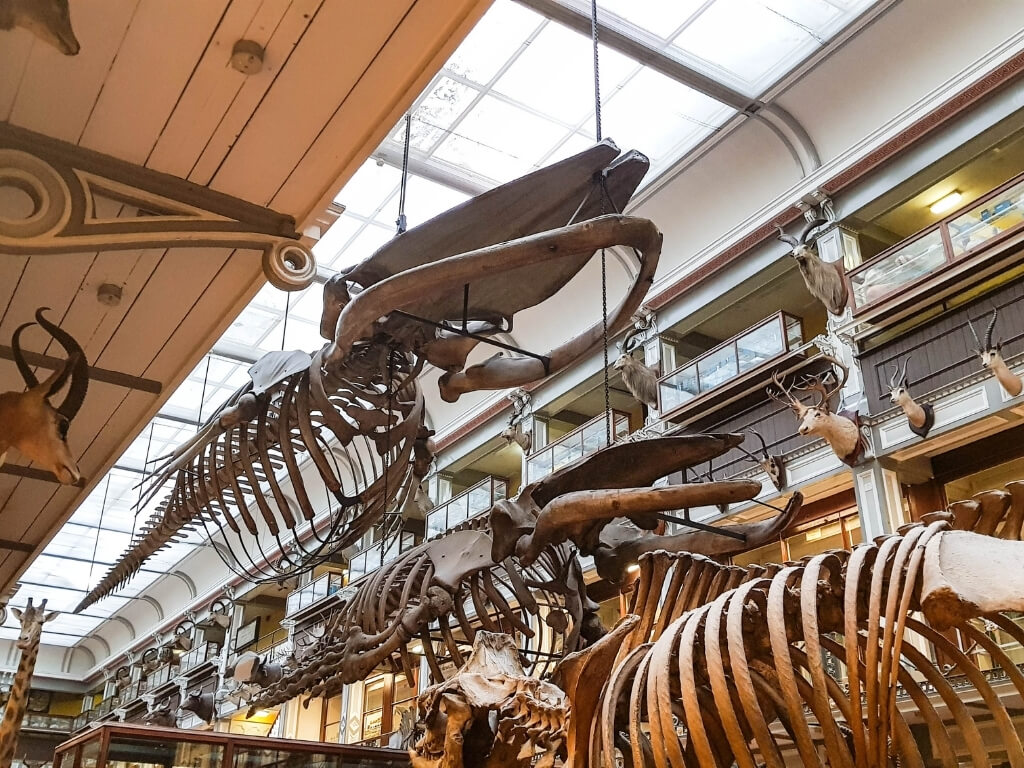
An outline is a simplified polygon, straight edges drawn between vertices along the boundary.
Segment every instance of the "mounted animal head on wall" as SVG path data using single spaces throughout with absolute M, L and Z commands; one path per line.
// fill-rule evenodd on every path
M 866 443 L 860 431 L 858 418 L 856 412 L 833 413 L 831 399 L 840 392 L 848 377 L 848 368 L 835 358 L 826 355 L 822 358 L 831 363 L 835 370 L 802 378 L 799 383 L 786 386 L 776 372 L 771 376 L 776 389 L 768 387 L 766 391 L 769 397 L 791 408 L 798 419 L 798 433 L 803 436 L 812 436 L 824 438 L 838 458 L 849 466 L 854 466 L 860 461 L 866 448 Z M 810 393 L 817 398 L 811 405 L 804 404 L 794 393 Z
M 656 409 L 658 404 L 658 373 L 656 369 L 647 365 L 634 356 L 634 351 L 642 347 L 642 339 L 643 329 L 634 328 L 625 338 L 621 345 L 621 354 L 612 367 L 621 374 L 623 383 L 635 399 L 645 406 Z
M 9 30 L 15 27 L 21 27 L 66 55 L 73 56 L 79 53 L 80 45 L 73 31 L 70 17 L 69 0 L 0 0 L 0 30 Z
M 760 455 L 755 455 L 741 445 L 738 447 L 750 461 L 759 466 L 768 476 L 774 488 L 779 491 L 783 490 L 786 486 L 785 469 L 781 456 L 769 454 L 767 445 L 762 435 L 755 431 L 751 430 L 761 443 Z
M 839 316 L 845 312 L 849 299 L 849 295 L 842 263 L 822 262 L 814 243 L 810 242 L 814 231 L 830 223 L 823 219 L 815 219 L 807 224 L 799 238 L 786 234 L 782 228 L 778 226 L 778 239 L 791 247 L 790 255 L 797 261 L 799 271 L 809 292 L 826 307 L 831 314 Z
M 998 308 L 993 308 L 991 319 L 985 333 L 984 344 L 980 341 L 972 323 L 968 317 L 968 326 L 978 346 L 974 351 L 980 358 L 983 367 L 991 371 L 1007 394 L 1012 397 L 1019 395 L 1024 387 L 1021 377 L 1010 371 L 1001 354 L 1002 344 L 1002 339 L 993 344 L 992 338 L 998 315 Z
M 68 333 L 46 319 L 44 315 L 46 308 L 36 310 L 36 320 L 63 348 L 67 356 L 63 365 L 42 382 L 38 380 L 21 349 L 21 336 L 24 331 L 35 323 L 22 324 L 14 332 L 12 338 L 13 358 L 28 389 L 22 392 L 7 392 L 0 394 L 0 465 L 8 448 L 14 447 L 33 462 L 50 471 L 64 484 L 75 484 L 80 478 L 79 470 L 67 444 L 67 435 L 70 424 L 78 412 L 86 395 L 89 374 L 88 365 L 81 347 Z M 68 392 L 61 406 L 55 407 L 49 402 L 70 380 Z
M 889 383 L 889 395 L 891 404 L 899 406 L 907 417 L 909 427 L 913 433 L 924 439 L 934 424 L 934 408 L 929 404 L 917 404 L 909 393 L 908 388 L 907 368 L 910 360 L 909 356 L 904 360 L 901 372 L 898 360 L 893 375 Z

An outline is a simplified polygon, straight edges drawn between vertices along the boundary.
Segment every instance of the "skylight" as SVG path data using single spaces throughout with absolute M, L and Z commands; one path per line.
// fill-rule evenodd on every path
M 595 141 L 591 39 L 510 0 L 497 0 L 413 105 L 406 212 L 410 228 L 467 199 L 471 191 L 481 191 L 587 148 Z M 23 587 L 11 603 L 20 607 L 28 597 L 49 599 L 49 608 L 67 612 L 100 580 L 161 496 L 135 515 L 145 464 L 187 441 L 233 391 L 247 382 L 247 367 L 264 353 L 284 348 L 314 351 L 324 343 L 319 334 L 321 287 L 315 284 L 301 293 L 284 294 L 266 285 L 229 328 L 212 353 L 206 355 L 22 577 Z M 871 3 L 867 0 L 599 0 L 601 20 L 648 48 L 751 97 L 758 96 L 848 24 Z M 602 44 L 600 52 L 603 133 L 624 149 L 637 149 L 651 158 L 647 184 L 733 117 L 735 110 Z M 336 202 L 345 209 L 313 249 L 322 268 L 341 270 L 365 258 L 395 235 L 405 124 L 403 119 L 337 195 Z M 196 532 L 153 557 L 129 585 L 77 617 L 66 613 L 45 626 L 44 643 L 73 646 L 204 542 Z M 530 4 L 557 3 L 586 14 L 590 4 L 584 0 L 529 0 Z M 0 637 L 15 637 L 18 624 L 10 615 Z

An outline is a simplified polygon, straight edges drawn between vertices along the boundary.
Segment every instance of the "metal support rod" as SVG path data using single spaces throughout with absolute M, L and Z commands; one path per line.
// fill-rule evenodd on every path
M 473 339 L 492 346 L 536 359 L 542 363 L 546 376 L 550 371 L 550 358 L 546 356 L 537 354 L 475 333 L 452 326 L 447 323 L 434 321 L 400 310 L 391 310 L 394 314 L 441 329 L 454 334 Z
M 6 550 L 32 553 L 35 549 L 35 545 L 22 542 L 5 539 L 0 538 L 0 550 Z
M 163 391 L 161 382 L 106 369 L 89 366 L 88 370 L 90 380 L 103 382 L 126 388 L 154 394 L 159 394 Z M 29 365 L 55 370 L 62 368 L 65 364 L 65 359 L 28 351 L 23 351 L 23 357 Z M 15 360 L 12 348 L 4 345 L 0 345 L 0 359 Z
M 746 534 L 738 533 L 717 527 L 693 521 L 687 517 L 681 518 L 665 513 L 654 513 L 656 518 L 670 522 L 674 522 L 703 531 L 724 536 L 746 542 Z

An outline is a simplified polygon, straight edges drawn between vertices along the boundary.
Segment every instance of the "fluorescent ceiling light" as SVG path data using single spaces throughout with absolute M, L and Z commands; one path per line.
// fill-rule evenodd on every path
M 954 209 L 961 200 L 963 196 L 959 191 L 954 190 L 930 205 L 929 210 L 936 215 L 940 215 Z

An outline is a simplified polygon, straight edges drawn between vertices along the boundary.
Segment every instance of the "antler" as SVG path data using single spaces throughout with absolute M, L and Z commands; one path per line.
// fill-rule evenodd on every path
M 750 430 L 750 432 L 757 437 L 761 444 L 761 451 L 765 459 L 769 458 L 769 454 L 766 442 L 761 434 L 755 430 Z M 756 457 L 741 444 L 736 446 L 749 458 L 760 465 L 761 460 Z
M 792 387 L 786 387 L 778 376 L 777 370 L 771 377 L 772 381 L 778 389 L 779 395 L 775 394 L 770 386 L 766 388 L 766 394 L 773 400 L 789 407 L 798 414 L 802 414 L 806 407 L 802 402 L 791 394 Z

